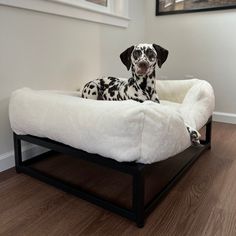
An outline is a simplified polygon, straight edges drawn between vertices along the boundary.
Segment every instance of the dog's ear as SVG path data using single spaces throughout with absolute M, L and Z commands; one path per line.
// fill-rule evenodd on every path
M 160 69 L 162 65 L 166 60 L 168 56 L 168 52 L 169 54 L 168 50 L 165 49 L 158 45 L 154 44 L 153 45 L 153 46 L 155 49 L 157 53 L 157 62 Z
M 127 68 L 127 70 L 129 70 L 131 66 L 131 54 L 134 48 L 134 46 L 130 46 L 132 47 L 127 48 L 125 51 L 120 54 L 120 58 L 122 62 Z

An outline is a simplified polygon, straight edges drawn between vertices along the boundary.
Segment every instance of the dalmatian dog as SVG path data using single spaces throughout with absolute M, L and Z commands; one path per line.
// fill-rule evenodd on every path
M 95 80 L 87 83 L 84 87 L 82 91 L 82 97 L 91 99 L 108 100 L 124 100 L 131 99 L 139 102 L 143 102 L 147 100 L 151 100 L 155 102 L 159 102 L 158 96 L 155 87 L 155 67 L 157 63 L 160 68 L 167 58 L 168 54 L 167 50 L 155 44 L 140 44 L 135 46 L 132 46 L 125 50 L 120 56 L 121 60 L 128 70 L 131 68 L 132 73 L 132 77 L 127 80 L 112 77 L 108 77 L 100 79 Z
M 156 89 L 155 82 L 156 78 L 155 71 L 156 65 L 160 68 L 166 60 L 168 56 L 168 51 L 162 47 L 156 44 L 138 44 L 130 47 L 120 54 L 120 58 L 122 62 L 127 68 L 129 71 L 131 67 L 132 76 L 128 79 L 124 79 L 112 77 L 107 77 L 91 81 L 86 84 L 85 85 L 82 90 L 82 98 L 100 100 L 107 100 L 118 101 L 131 99 L 138 102 L 143 102 L 147 100 L 150 100 L 157 103 L 160 103 Z M 190 126 L 186 125 L 191 138 L 192 143 L 199 143 L 200 134 Z

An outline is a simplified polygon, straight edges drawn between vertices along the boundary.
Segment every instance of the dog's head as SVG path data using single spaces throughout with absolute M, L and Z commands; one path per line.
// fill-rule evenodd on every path
M 122 52 L 120 56 L 121 60 L 123 63 L 127 68 L 129 70 L 132 64 L 132 69 L 135 74 L 139 76 L 143 76 L 151 74 L 155 68 L 155 67 L 157 63 L 160 69 L 162 65 L 166 60 L 168 56 L 168 50 L 165 49 L 158 45 L 154 44 L 137 44 L 139 45 L 132 46 L 127 49 L 123 52 Z

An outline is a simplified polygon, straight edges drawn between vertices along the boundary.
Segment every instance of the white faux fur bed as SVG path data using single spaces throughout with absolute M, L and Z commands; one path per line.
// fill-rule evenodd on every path
M 150 101 L 139 103 L 131 100 L 123 101 L 100 101 L 83 99 L 79 97 L 79 93 L 73 92 L 43 91 L 37 91 L 25 88 L 13 92 L 10 102 L 9 112 L 11 125 L 14 132 L 18 134 L 28 134 L 40 137 L 46 137 L 88 152 L 97 154 L 120 161 L 136 161 L 142 163 L 151 163 L 165 159 L 182 151 L 191 145 L 189 135 L 184 123 L 188 124 L 194 128 L 199 129 L 204 125 L 213 112 L 214 106 L 214 95 L 212 87 L 205 81 L 194 79 L 190 80 L 174 81 L 157 81 L 158 94 L 161 100 L 161 105 Z

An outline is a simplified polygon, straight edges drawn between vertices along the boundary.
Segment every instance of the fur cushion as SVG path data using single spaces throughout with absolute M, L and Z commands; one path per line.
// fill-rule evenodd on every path
M 160 104 L 149 101 L 141 103 L 130 100 L 122 101 L 100 101 L 80 98 L 78 93 L 50 91 L 37 91 L 26 88 L 20 89 L 14 92 L 11 97 L 9 111 L 11 127 L 18 134 L 28 134 L 41 137 L 46 137 L 51 139 L 91 153 L 97 153 L 105 157 L 111 158 L 120 161 L 136 161 L 142 163 L 151 163 L 166 159 L 182 151 L 191 145 L 189 134 L 186 128 L 185 123 L 197 129 L 201 128 L 212 114 L 214 107 L 214 95 L 212 87 L 206 81 L 198 80 L 185 80 L 183 81 L 158 81 L 157 86 L 161 100 Z

